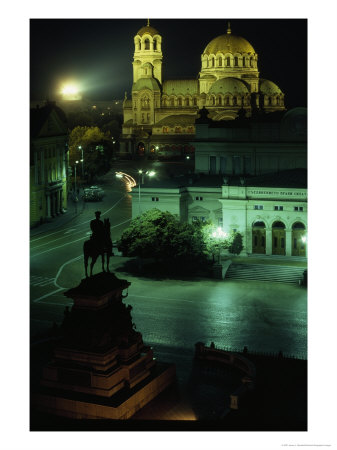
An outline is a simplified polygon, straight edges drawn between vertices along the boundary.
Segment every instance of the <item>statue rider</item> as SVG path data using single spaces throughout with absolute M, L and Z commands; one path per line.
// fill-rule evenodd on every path
M 103 222 L 100 219 L 101 212 L 96 210 L 95 214 L 96 218 L 90 222 L 90 226 L 92 233 L 91 238 L 95 247 L 98 251 L 103 251 L 104 247 L 105 235 L 105 230 Z

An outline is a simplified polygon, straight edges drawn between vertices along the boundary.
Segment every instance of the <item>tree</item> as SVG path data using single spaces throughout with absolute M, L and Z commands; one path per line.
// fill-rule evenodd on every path
M 174 215 L 168 212 L 163 212 L 157 209 L 151 209 L 140 216 L 132 220 L 129 227 L 123 233 L 118 244 L 118 248 L 127 256 L 137 256 L 143 258 L 153 258 L 158 262 L 164 263 L 180 271 L 186 271 L 193 270 L 201 261 L 205 261 L 204 244 L 200 227 L 191 224 L 179 222 Z
M 85 176 L 89 182 L 93 180 L 96 175 L 103 175 L 110 169 L 111 165 L 112 150 L 113 149 L 109 133 L 103 133 L 98 127 L 76 126 L 71 132 L 69 138 L 69 164 L 73 167 L 76 161 L 80 161 L 82 154 L 79 150 L 80 145 L 83 151 L 84 167 Z
M 239 255 L 243 249 L 243 237 L 241 233 L 237 232 L 236 232 L 232 234 L 230 244 L 228 248 L 230 253 L 234 254 L 235 255 Z
M 224 233 L 220 227 L 216 228 L 210 221 L 205 224 L 201 224 L 201 229 L 203 237 L 207 254 L 212 256 L 213 263 L 214 262 L 216 254 L 220 260 L 221 250 L 229 249 L 230 241 L 226 233 Z

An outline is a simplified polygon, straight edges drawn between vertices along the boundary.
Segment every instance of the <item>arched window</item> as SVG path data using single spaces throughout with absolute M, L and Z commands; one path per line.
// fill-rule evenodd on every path
M 150 43 L 149 39 L 145 39 L 144 44 L 145 50 L 149 50 L 150 48 Z
M 196 106 L 197 106 L 197 99 L 195 96 L 193 99 L 193 105 Z
M 217 100 L 217 104 L 220 105 L 222 105 L 222 100 L 221 96 L 218 96 Z
M 181 127 L 175 127 L 175 133 L 181 133 Z
M 280 99 L 278 96 L 276 99 L 276 104 L 279 105 L 280 105 Z
M 218 64 L 221 68 L 222 64 L 222 57 L 219 57 L 218 62 Z
M 228 68 L 230 65 L 230 57 L 228 57 L 230 56 L 226 57 L 226 64 Z
M 179 97 L 178 100 L 178 106 L 182 106 L 182 98 Z
M 272 97 L 269 97 L 268 100 L 268 105 L 271 106 L 272 104 Z
M 246 58 L 244 55 L 243 60 L 243 67 L 247 66 L 246 65 Z
M 163 133 L 168 133 L 169 132 L 169 128 L 167 127 L 163 127 Z
M 234 96 L 233 99 L 233 105 L 236 106 L 237 104 L 237 97 Z
M 167 105 L 167 100 L 165 97 L 162 101 L 162 104 L 165 108 Z
M 170 101 L 170 106 L 174 106 L 174 98 L 171 98 Z
M 215 98 L 213 95 L 211 98 L 211 105 L 215 105 Z
M 153 50 L 157 50 L 157 41 L 155 38 L 153 41 Z
M 253 57 L 251 57 L 250 60 L 250 67 L 253 67 Z
M 186 98 L 185 103 L 186 106 L 190 106 L 190 102 L 189 98 Z
M 238 58 L 236 55 L 234 58 L 234 66 L 238 66 Z
M 225 99 L 225 105 L 228 106 L 229 106 L 230 102 L 229 103 L 229 99 L 228 95 Z

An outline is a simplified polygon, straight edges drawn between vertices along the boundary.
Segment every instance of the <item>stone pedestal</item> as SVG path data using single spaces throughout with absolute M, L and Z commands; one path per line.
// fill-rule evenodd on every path
M 64 293 L 75 301 L 71 310 L 66 309 L 63 325 L 63 338 L 55 347 L 53 360 L 44 367 L 40 390 L 32 396 L 33 406 L 38 410 L 70 418 L 109 419 L 126 419 L 130 417 L 172 383 L 175 378 L 175 367 L 156 363 L 153 354 L 152 348 L 144 345 L 141 333 L 136 331 L 131 316 L 132 306 L 123 304 L 123 292 L 131 284 L 127 281 L 119 279 L 110 273 L 101 273 L 82 281 L 79 286 Z

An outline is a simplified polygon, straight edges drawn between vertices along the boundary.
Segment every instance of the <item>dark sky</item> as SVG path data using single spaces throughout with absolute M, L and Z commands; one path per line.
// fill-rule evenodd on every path
M 130 95 L 132 83 L 132 64 L 134 49 L 133 39 L 138 30 L 147 23 L 147 19 L 30 19 L 30 75 L 32 100 L 53 99 L 61 81 L 68 78 L 76 80 L 83 86 L 85 96 L 93 100 L 110 100 L 115 98 L 122 99 L 126 90 Z M 182 78 L 196 78 L 201 68 L 201 54 L 209 42 L 214 38 L 226 32 L 228 20 L 230 20 L 232 33 L 243 37 L 249 41 L 259 55 L 258 66 L 261 77 L 275 82 L 285 92 L 286 107 L 307 106 L 307 20 L 301 19 L 225 19 L 150 19 L 150 25 L 156 28 L 162 36 L 163 66 L 163 79 Z

